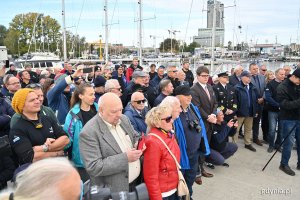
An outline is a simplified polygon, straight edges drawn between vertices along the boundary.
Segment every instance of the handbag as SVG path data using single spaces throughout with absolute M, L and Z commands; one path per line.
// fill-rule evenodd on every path
M 178 173 L 178 177 L 179 179 L 177 189 L 177 193 L 179 197 L 185 196 L 185 199 L 188 200 L 190 199 L 189 190 L 187 186 L 186 182 L 183 175 L 181 171 L 180 172 L 181 167 L 173 153 L 172 153 L 170 149 L 167 145 L 162 139 L 162 138 L 157 135 L 153 133 L 149 133 L 148 135 L 151 135 L 157 138 L 162 142 L 169 152 L 173 158 L 176 164 L 177 169 Z
M 8 136 L 6 135 L 1 137 L 0 138 L 0 156 L 2 157 L 7 156 L 11 156 L 12 154 L 12 152 Z

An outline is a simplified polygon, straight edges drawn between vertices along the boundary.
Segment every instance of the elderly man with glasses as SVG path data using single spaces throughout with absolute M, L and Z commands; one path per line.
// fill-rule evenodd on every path
M 145 117 L 148 111 L 148 108 L 145 104 L 147 100 L 145 98 L 143 93 L 139 92 L 134 92 L 131 97 L 131 101 L 125 108 L 124 113 L 129 119 L 134 128 L 139 134 L 146 133 L 147 126 L 145 122 Z

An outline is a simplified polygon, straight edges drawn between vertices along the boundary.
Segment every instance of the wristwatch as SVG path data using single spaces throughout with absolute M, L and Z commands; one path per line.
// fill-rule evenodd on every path
M 43 152 L 48 152 L 49 148 L 47 144 L 45 144 L 41 145 L 41 146 L 43 150 Z

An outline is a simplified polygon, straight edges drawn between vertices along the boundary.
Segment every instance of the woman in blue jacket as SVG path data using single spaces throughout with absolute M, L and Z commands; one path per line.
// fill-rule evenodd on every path
M 76 87 L 72 95 L 71 100 L 70 107 L 72 108 L 67 115 L 64 126 L 64 130 L 68 133 L 71 144 L 72 153 L 71 154 L 72 160 L 80 175 L 83 182 L 88 181 L 89 177 L 84 167 L 82 160 L 80 156 L 79 147 L 79 138 L 80 132 L 84 125 L 92 118 L 97 114 L 98 110 L 98 104 L 94 103 L 95 95 L 94 89 L 89 83 L 83 83 Z

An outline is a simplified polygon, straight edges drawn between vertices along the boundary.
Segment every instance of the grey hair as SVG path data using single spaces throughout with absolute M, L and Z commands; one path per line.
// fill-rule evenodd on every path
M 64 177 L 68 176 L 75 170 L 69 161 L 65 158 L 48 158 L 34 163 L 25 170 L 21 172 L 17 175 L 16 183 L 16 187 L 14 193 L 15 199 L 36 199 L 51 200 L 53 199 L 58 200 L 62 199 L 58 191 L 57 185 L 62 181 Z
M 119 83 L 117 79 L 110 79 L 106 81 L 105 86 L 105 92 L 110 92 L 111 89 L 115 88 L 116 85 L 119 84 Z
M 15 77 L 13 74 L 8 74 L 4 76 L 3 81 L 3 82 L 5 86 L 8 82 L 10 78 Z
M 180 102 L 178 98 L 173 96 L 168 96 L 166 97 L 165 97 L 161 103 L 160 102 L 159 106 L 167 107 L 172 110 L 173 113 L 174 104 L 178 103 L 180 106 Z

